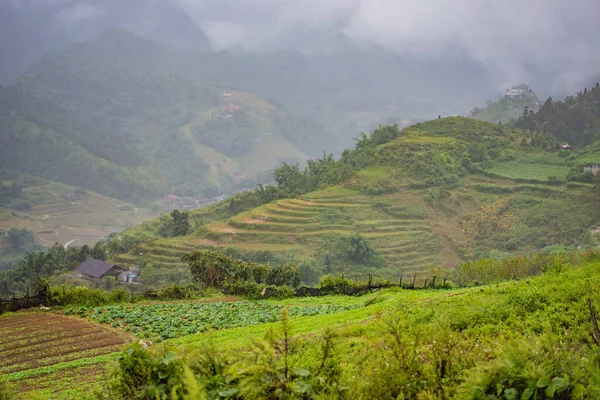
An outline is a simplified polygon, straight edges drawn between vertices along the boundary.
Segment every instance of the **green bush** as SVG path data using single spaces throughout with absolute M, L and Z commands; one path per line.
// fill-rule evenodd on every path
M 5 382 L 0 376 L 0 400 L 16 400 L 18 399 L 15 393 L 14 388 L 7 382 Z
M 586 388 L 579 382 L 583 381 L 588 377 L 580 376 L 582 367 L 590 368 L 592 361 L 586 358 L 582 359 L 565 346 L 560 344 L 556 337 L 546 336 L 534 341 L 528 340 L 520 340 L 509 343 L 500 353 L 497 359 L 490 363 L 470 371 L 468 379 L 462 384 L 459 392 L 461 398 L 477 399 L 482 398 L 513 399 L 572 399 L 585 398 Z M 598 391 L 591 386 L 592 391 Z
M 300 282 L 300 274 L 295 266 L 288 264 L 283 264 L 278 266 L 264 265 L 236 260 L 217 251 L 206 251 L 186 254 L 182 259 L 189 263 L 194 282 L 198 282 L 210 287 L 219 288 L 224 286 L 231 282 L 244 281 L 253 282 L 259 284 L 265 283 L 269 285 L 281 286 L 286 285 L 294 287 L 298 286 Z
M 287 311 L 282 311 L 282 326 L 278 333 L 268 332 L 263 340 L 254 340 L 249 348 L 233 357 L 226 357 L 215 349 L 210 341 L 204 345 L 187 360 L 179 356 L 170 348 L 162 347 L 152 350 L 145 349 L 138 345 L 132 345 L 122 352 L 110 378 L 109 385 L 112 398 L 123 399 L 231 399 L 344 399 L 348 390 L 341 382 L 336 345 L 336 336 L 330 331 L 325 331 L 315 356 L 315 364 L 308 369 L 296 365 L 298 350 L 294 341 Z
M 537 254 L 528 256 L 520 255 L 503 259 L 502 260 L 487 258 L 482 259 L 461 264 L 454 271 L 454 280 L 462 286 L 474 286 L 500 282 L 510 280 L 514 280 L 536 275 L 545 272 L 554 271 L 559 272 L 568 267 L 574 265 L 579 265 L 583 262 L 593 259 L 596 253 L 582 254 L 578 253 L 568 254 L 560 252 L 546 255 L 542 254 Z
M 150 351 L 138 344 L 134 344 L 127 347 L 121 354 L 118 361 L 118 368 L 114 370 L 110 377 L 109 384 L 111 391 L 123 399 L 142 399 L 147 400 L 184 398 L 198 393 L 197 384 L 195 379 L 184 359 L 178 357 L 174 350 L 168 347 L 159 347 Z
M 193 291 L 188 287 L 174 283 L 173 283 L 160 291 L 158 296 L 162 299 L 171 300 L 178 300 L 187 299 L 193 297 Z
M 96 306 L 109 304 L 120 303 L 130 299 L 130 295 L 124 288 L 118 288 L 111 291 L 106 291 L 98 289 L 91 289 L 86 286 L 74 286 L 63 285 L 56 287 L 50 287 L 48 294 L 47 304 L 55 306 L 75 305 L 86 306 Z
M 328 274 L 321 277 L 320 282 L 320 288 L 332 290 L 333 293 L 344 293 L 348 288 L 356 286 L 356 285 L 353 281 L 346 279 L 342 277 L 338 277 L 333 275 Z
M 271 298 L 280 299 L 290 298 L 295 296 L 295 292 L 290 286 L 278 286 L 261 284 L 251 281 L 236 280 L 238 281 L 229 282 L 223 289 L 228 294 L 242 296 L 248 299 L 255 300 Z

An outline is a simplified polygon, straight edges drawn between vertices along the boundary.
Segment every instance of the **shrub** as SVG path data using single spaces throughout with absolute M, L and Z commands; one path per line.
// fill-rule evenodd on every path
M 347 289 L 355 286 L 355 283 L 353 281 L 346 279 L 342 277 L 337 277 L 333 275 L 328 274 L 321 277 L 320 282 L 320 288 L 330 290 L 334 293 L 346 293 Z
M 300 282 L 300 274 L 295 266 L 288 264 L 284 264 L 277 266 L 264 265 L 236 260 L 216 251 L 208 251 L 204 252 L 195 252 L 185 255 L 182 259 L 190 264 L 193 281 L 202 283 L 210 287 L 220 288 L 232 282 L 241 281 L 246 281 L 253 282 L 258 284 L 263 283 L 279 286 L 286 285 L 294 287 L 298 286 Z
M 538 275 L 543 272 L 560 272 L 572 265 L 580 265 L 585 261 L 591 261 L 595 257 L 597 253 L 578 254 L 552 253 L 547 255 L 539 254 L 527 256 L 519 255 L 501 260 L 486 258 L 461 264 L 454 271 L 454 280 L 462 286 L 474 286 L 500 282 L 510 280 L 521 279 L 530 276 Z
M 109 386 L 112 392 L 123 399 L 142 399 L 146 400 L 157 399 L 183 398 L 197 392 L 197 386 L 192 374 L 185 361 L 180 357 L 169 347 L 159 347 L 151 351 L 144 348 L 138 344 L 133 344 L 126 348 L 121 354 L 118 360 L 118 368 L 114 370 L 110 377 Z
M 164 299 L 169 299 L 177 300 L 186 299 L 192 297 L 191 291 L 188 287 L 174 283 L 159 291 L 159 298 Z
M 5 382 L 0 376 L 0 400 L 16 400 L 17 398 L 14 391 L 14 387 L 13 387 L 7 382 Z
M 282 299 L 294 297 L 296 292 L 289 286 L 277 286 L 261 284 L 251 281 L 246 281 L 238 280 L 229 283 L 223 288 L 225 293 L 242 296 L 249 299 L 254 300 L 270 298 Z
M 278 333 L 268 332 L 263 340 L 253 340 L 251 345 L 246 351 L 225 357 L 222 352 L 218 352 L 210 341 L 202 346 L 199 351 L 191 355 L 191 361 L 180 357 L 170 348 L 164 346 L 151 351 L 138 345 L 130 346 L 122 352 L 110 378 L 111 398 L 124 399 L 254 399 L 341 399 L 346 397 L 347 388 L 341 384 L 341 368 L 337 365 L 336 336 L 332 331 L 326 331 L 314 356 L 315 364 L 308 368 L 300 368 L 294 364 L 294 357 L 297 351 L 296 344 L 292 339 L 292 330 L 286 309 L 282 313 L 282 325 Z
M 533 342 L 529 340 L 516 341 L 506 345 L 496 360 L 482 367 L 472 370 L 469 377 L 462 386 L 460 390 L 460 398 L 472 398 L 539 399 L 563 399 L 584 398 L 586 388 L 582 385 L 574 382 L 574 378 L 583 365 L 589 364 L 593 361 L 575 355 L 564 346 L 557 345 L 558 339 L 547 336 Z
M 126 290 L 122 288 L 118 288 L 111 291 L 105 291 L 97 289 L 91 289 L 85 286 L 74 286 L 62 285 L 57 287 L 51 287 L 48 292 L 47 301 L 48 305 L 59 306 L 70 305 L 93 306 L 103 305 L 123 302 L 127 300 L 128 294 Z

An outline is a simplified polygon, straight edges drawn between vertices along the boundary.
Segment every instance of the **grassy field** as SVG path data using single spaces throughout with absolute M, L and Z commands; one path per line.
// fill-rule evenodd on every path
M 572 168 L 565 160 L 565 159 L 553 154 L 530 154 L 526 155 L 522 155 L 513 160 L 497 163 L 486 171 L 501 176 L 513 179 L 519 179 L 536 180 L 545 182 L 551 177 L 559 179 L 564 179 Z

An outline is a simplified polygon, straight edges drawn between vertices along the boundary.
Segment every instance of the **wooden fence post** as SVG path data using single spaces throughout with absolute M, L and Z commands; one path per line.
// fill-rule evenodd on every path
M 399 287 L 402 288 L 402 285 L 403 275 L 400 276 Z
M 435 289 L 435 283 L 437 276 L 434 276 L 432 282 L 432 288 Z
M 372 276 L 370 273 L 368 276 L 368 288 L 370 288 L 372 284 Z
M 425 278 L 424 289 L 427 289 L 428 285 L 428 278 Z
M 416 279 L 417 275 L 415 273 L 414 276 L 412 285 L 412 289 L 415 289 Z
M 444 276 L 443 283 L 443 284 L 445 288 L 447 278 L 445 277 Z
M 596 314 L 593 307 L 592 300 L 591 298 L 588 298 L 588 303 L 591 316 L 591 318 L 593 326 L 593 335 L 592 333 L 593 338 L 596 343 L 596 344 L 600 345 L 600 331 L 598 325 Z

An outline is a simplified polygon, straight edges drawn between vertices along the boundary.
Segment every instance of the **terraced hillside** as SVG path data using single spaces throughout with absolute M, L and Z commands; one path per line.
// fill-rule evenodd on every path
M 450 118 L 419 124 L 395 134 L 395 138 L 368 150 L 369 163 L 338 184 L 271 202 L 239 212 L 226 201 L 220 205 L 193 213 L 205 223 L 193 236 L 170 239 L 158 238 L 148 229 L 133 229 L 128 234 L 144 234 L 147 239 L 129 254 L 121 255 L 115 260 L 122 263 L 152 265 L 172 275 L 176 267 L 183 275 L 186 269 L 180 258 L 191 250 L 220 248 L 230 255 L 259 262 L 284 262 L 307 263 L 320 273 L 375 274 L 394 276 L 428 273 L 433 269 L 450 268 L 464 260 L 546 248 L 559 245 L 588 247 L 597 245 L 592 232 L 600 218 L 599 209 L 592 204 L 598 199 L 597 188 L 592 182 L 565 181 L 566 176 L 577 170 L 579 154 L 565 157 L 541 149 L 527 150 L 528 138 L 484 122 Z M 374 251 L 377 262 L 348 257 L 348 242 L 365 252 Z M 348 165 L 323 167 L 329 161 L 325 159 L 311 165 L 313 169 L 321 168 L 340 169 Z M 387 134 L 385 128 L 371 136 Z M 243 205 L 241 194 L 234 200 Z
M 149 260 L 154 264 L 164 267 L 184 266 L 180 257 L 193 250 L 221 248 L 235 248 L 239 251 L 253 253 L 268 251 L 293 259 L 320 259 L 327 250 L 325 244 L 357 231 L 370 242 L 374 249 L 380 252 L 388 269 L 396 273 L 406 273 L 425 270 L 440 263 L 438 246 L 425 207 L 408 213 L 405 208 L 391 206 L 383 207 L 371 198 L 352 190 L 342 189 L 337 191 L 325 190 L 295 199 L 280 200 L 237 215 L 226 221 L 213 222 L 207 226 L 209 232 L 206 236 L 210 238 L 160 239 L 140 245 L 134 254 L 119 255 L 115 261 L 123 263 L 138 263 L 141 258 Z M 353 272 L 362 269 L 355 265 Z

